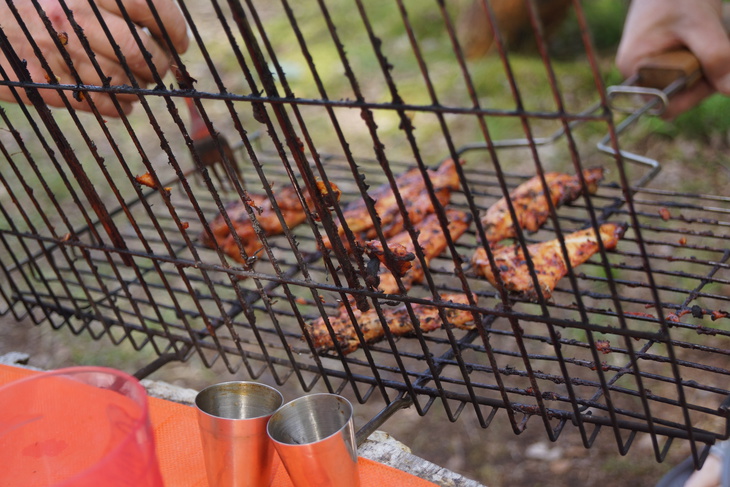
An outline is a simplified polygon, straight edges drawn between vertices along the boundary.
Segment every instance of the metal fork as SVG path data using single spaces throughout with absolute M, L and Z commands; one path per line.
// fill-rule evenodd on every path
M 197 160 L 202 167 L 208 167 L 212 172 L 216 179 L 224 186 L 229 182 L 225 164 L 228 163 L 228 167 L 232 167 L 235 172 L 235 175 L 245 189 L 245 181 L 242 175 L 238 162 L 230 145 L 226 137 L 219 133 L 214 136 L 211 133 L 196 106 L 192 98 L 185 97 L 185 101 L 190 113 L 190 135 L 193 142 L 193 149 L 197 156 Z M 223 164 L 223 174 L 221 175 L 218 169 Z
M 230 177 L 237 177 L 245 189 L 245 181 L 233 151 L 226 137 L 220 133 L 212 134 L 209 129 L 195 103 L 191 97 L 184 98 L 190 114 L 190 134 L 193 144 L 193 150 L 198 158 L 194 158 L 200 169 L 207 166 L 224 189 L 230 181 L 230 187 L 234 188 Z M 175 63 L 171 63 L 171 69 L 181 89 L 186 90 L 193 90 L 194 79 L 178 67 Z M 235 175 L 229 175 L 225 167 L 233 168 Z M 222 174 L 218 171 L 222 164 L 223 170 Z

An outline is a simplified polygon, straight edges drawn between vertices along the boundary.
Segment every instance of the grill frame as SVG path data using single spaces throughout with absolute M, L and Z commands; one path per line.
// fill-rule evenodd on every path
M 612 430 L 621 454 L 628 451 L 637 432 L 650 433 L 656 457 L 661 462 L 675 438 L 688 440 L 696 466 L 701 464 L 714 441 L 729 438 L 727 399 L 714 411 L 686 400 L 684 387 L 698 387 L 681 379 L 680 366 L 726 376 L 722 366 L 686 362 L 676 356 L 675 346 L 722 355 L 724 350 L 671 337 L 676 326 L 698 333 L 727 334 L 696 323 L 713 309 L 702 309 L 695 321 L 669 321 L 664 309 L 687 310 L 698 296 L 721 304 L 727 298 L 702 291 L 707 284 L 728 285 L 727 280 L 714 276 L 729 268 L 730 251 L 698 263 L 710 267 L 706 274 L 685 275 L 655 267 L 673 262 L 646 249 L 654 244 L 668 245 L 661 222 L 646 225 L 642 218 L 662 219 L 636 205 L 728 214 L 730 198 L 647 189 L 660 166 L 654 161 L 619 150 L 619 137 L 629 126 L 663 100 L 655 98 L 618 125 L 614 123 L 610 97 L 604 89 L 580 5 L 573 2 L 600 101 L 579 114 L 566 114 L 534 1 L 527 4 L 558 109 L 550 113 L 524 110 L 506 46 L 498 39 L 497 46 L 518 110 L 506 111 L 483 109 L 472 84 L 469 93 L 473 108 L 443 107 L 434 96 L 429 106 L 403 103 L 362 2 L 356 2 L 393 100 L 389 103 L 367 102 L 354 71 L 345 68 L 357 100 L 299 99 L 290 88 L 253 3 L 229 2 L 231 16 L 248 52 L 236 52 L 246 78 L 253 95 L 228 92 L 197 29 L 191 29 L 220 93 L 180 89 L 47 84 L 8 81 L 8 73 L 0 70 L 2 84 L 26 91 L 37 116 L 19 107 L 42 142 L 50 139 L 62 150 L 60 159 L 45 148 L 58 174 L 66 174 L 59 160 L 66 162 L 97 217 L 88 214 L 80 197 L 75 200 L 86 225 L 72 225 L 67 236 L 56 233 L 7 145 L 0 145 L 27 197 L 34 203 L 50 234 L 35 230 L 18 196 L 10 199 L 29 229 L 2 228 L 0 238 L 11 260 L 0 259 L 0 266 L 10 287 L 0 287 L 4 313 L 22 319 L 20 307 L 35 320 L 118 343 L 129 339 L 136 350 L 150 345 L 161 358 L 137 374 L 143 376 L 169 360 L 186 360 L 194 352 L 208 368 L 221 359 L 232 373 L 242 365 L 253 379 L 269 372 L 280 385 L 294 375 L 306 392 L 322 381 L 327 390 L 351 394 L 362 404 L 378 394 L 387 406 L 357 434 L 361 440 L 391 414 L 409 404 L 423 416 L 439 398 L 452 422 L 470 408 L 485 429 L 499 411 L 506 413 L 515 433 L 523 431 L 529 418 L 538 417 L 553 442 L 569 421 L 579 429 L 584 445 L 591 446 L 603 426 Z M 426 273 L 426 284 L 402 296 L 385 296 L 363 285 L 364 260 L 351 260 L 338 236 L 334 216 L 315 185 L 318 179 L 330 184 L 329 172 L 350 170 L 354 186 L 344 197 L 359 198 L 369 189 L 358 168 L 366 166 L 390 183 L 408 164 L 391 160 L 379 134 L 375 112 L 395 111 L 423 175 L 429 166 L 419 147 L 408 113 L 418 111 L 434 115 L 445 132 L 449 157 L 457 160 L 484 151 L 495 165 L 488 185 L 493 201 L 533 174 L 508 174 L 500 162 L 505 151 L 526 149 L 546 185 L 540 147 L 558 142 L 568 144 L 575 170 L 584 167 L 574 134 L 580 125 L 593 122 L 604 124 L 609 134 L 597 144 L 618 169 L 618 181 L 559 210 L 551 204 L 551 219 L 537 237 L 518 230 L 517 241 L 522 247 L 553 231 L 565 252 L 564 228 L 597 224 L 617 214 L 631 224 L 633 252 L 600 250 L 593 267 L 604 267 L 609 294 L 586 291 L 583 282 L 601 280 L 574 269 L 562 282 L 557 293 L 576 297 L 575 310 L 564 302 L 528 304 L 491 288 L 478 293 L 498 303 L 488 307 L 472 302 L 467 306 L 438 302 L 445 278 L 449 289 L 468 291 L 474 281 L 460 256 L 486 238 L 477 217 L 487 207 L 472 165 L 458 166 L 461 188 L 459 206 L 474 215 L 470 246 L 449 239 L 446 251 Z M 197 219 L 206 231 L 210 219 L 231 198 L 244 199 L 246 191 L 229 164 L 222 164 L 233 190 L 226 195 L 192 150 L 194 168 L 185 170 L 146 98 L 163 100 L 187 147 L 192 142 L 173 99 L 191 96 L 212 133 L 217 133 L 203 101 L 224 103 L 241 141 L 237 152 L 247 157 L 250 179 L 259 178 L 270 200 L 276 201 L 275 183 L 296 185 L 300 196 L 308 190 L 315 205 L 307 210 L 309 225 L 270 239 L 260 234 L 266 257 L 253 265 L 234 266 L 221 250 L 202 250 L 184 224 Z M 38 89 L 72 93 L 137 93 L 176 177 L 171 182 L 160 182 L 153 159 L 137 144 L 144 168 L 154 177 L 157 190 L 145 191 L 137 186 L 131 201 L 115 190 L 115 209 L 107 211 L 52 112 L 45 107 Z M 394 301 L 405 303 L 414 322 L 418 321 L 410 305 L 436 303 L 443 320 L 448 306 L 470 310 L 482 317 L 477 331 L 462 334 L 447 328 L 436 338 L 417 332 L 415 338 L 397 339 L 386 330 L 385 340 L 347 357 L 339 350 L 300 359 L 312 345 L 295 348 L 296 328 L 283 323 L 285 317 L 300 325 L 333 309 L 336 297 L 345 302 L 354 295 L 357 307 L 381 309 Z M 338 131 L 336 109 L 358 109 L 374 145 L 375 157 L 365 161 L 346 149 L 342 157 L 321 154 L 300 110 L 310 106 L 324 109 Z M 449 137 L 445 116 L 475 116 L 488 143 L 457 147 Z M 654 397 L 644 384 L 656 378 L 640 370 L 638 359 L 663 362 L 670 368 L 660 379 L 675 384 L 677 397 Z M 626 363 L 602 369 L 595 333 L 624 339 Z M 493 141 L 486 123 L 487 117 L 510 117 L 518 120 L 526 138 Z M 725 221 L 680 216 L 678 221 L 701 228 L 669 231 L 687 238 L 724 229 Z M 570 366 L 590 370 L 590 360 L 564 357 L 561 348 L 578 347 L 590 352 L 597 379 L 585 385 L 582 378 L 571 379 Z M 631 411 L 610 402 L 624 375 L 635 377 L 637 390 L 625 390 L 641 404 Z M 248 134 L 237 113 L 238 102 L 249 105 L 268 133 Z M 535 369 L 546 357 L 531 349 L 536 342 L 552 346 L 560 373 Z M 2 117 L 35 174 L 41 169 L 4 111 Z M 654 281 L 665 274 L 701 281 L 694 289 L 676 288 Z M 678 419 L 653 418 L 651 401 L 666 402 L 679 409 Z M 544 119 L 557 120 L 561 128 L 547 137 L 535 137 L 531 122 Z M 689 415 L 698 412 L 726 422 L 712 431 L 697 427 Z M 118 187 L 90 138 L 85 140 L 110 187 Z M 331 256 L 301 251 L 314 248 L 325 234 L 335 243 Z M 612 274 L 617 270 L 642 274 L 646 280 L 616 281 Z M 688 295 L 681 305 L 660 300 L 660 291 Z M 282 2 L 296 37 L 306 46 L 288 2 Z M 607 311 L 584 304 L 585 299 L 610 301 L 617 309 Z M 586 332 L 585 342 L 562 338 L 559 329 Z M 562 379 L 567 390 L 563 397 L 541 386 Z M 641 287 L 650 297 L 631 299 L 619 289 Z M 653 305 L 653 319 L 623 308 Z M 592 399 L 581 399 L 571 388 L 594 387 Z M 159 307 L 152 296 L 163 289 L 172 301 Z M 48 262 L 57 279 L 47 279 L 36 262 Z M 614 318 L 620 327 L 591 323 L 596 316 Z M 84 125 L 68 102 L 65 108 L 82 134 Z M 193 79 L 181 57 L 172 54 L 185 79 Z M 494 383 L 472 383 L 474 373 L 494 376 Z M 456 27 L 446 20 L 448 38 L 458 46 Z M 294 288 L 310 292 L 301 311 Z M 406 34 L 416 51 L 418 43 L 410 24 L 405 21 Z M 518 351 L 491 346 L 500 338 L 512 343 Z M 238 330 L 253 332 L 253 339 L 231 340 Z M 657 342 L 667 348 L 664 356 L 647 353 Z M 455 48 L 465 80 L 470 81 L 466 62 Z M 0 32 L 0 48 L 8 55 L 14 51 Z M 80 297 L 64 279 L 70 275 L 79 283 Z M 632 162 L 645 167 L 635 179 L 630 176 Z M 12 196 L 12 183 L 0 171 L 1 183 Z M 168 220 L 152 210 L 159 204 L 172 216 Z M 273 328 L 260 325 L 258 315 L 271 317 Z M 415 240 L 418 227 L 406 219 L 406 228 Z M 131 182 L 136 176 L 123 162 L 124 176 Z M 442 226 L 447 224 L 443 208 L 435 204 Z M 185 295 L 192 298 L 190 308 L 175 301 Z M 716 396 L 729 393 L 716 386 L 706 386 Z M 616 256 L 633 259 L 633 264 L 615 264 Z M 195 27 L 195 19 L 180 2 L 188 22 Z M 646 341 L 637 353 L 630 339 Z M 102 133 L 114 147 L 115 136 L 105 129 Z M 644 237 L 644 232 L 661 233 L 657 241 Z M 645 329 L 636 323 L 658 325 L 658 332 Z M 583 212 L 583 219 L 564 215 L 573 210 Z M 566 319 L 550 315 L 558 310 L 574 317 Z M 512 377 L 520 377 L 526 385 L 509 385 Z M 123 223 L 132 222 L 132 233 L 124 235 Z M 125 298 L 134 311 L 114 304 Z M 698 251 L 719 253 L 719 249 L 696 246 Z M 262 260 L 272 264 L 269 272 L 261 272 Z M 14 60 L 15 73 L 23 73 L 19 58 Z M 386 355 L 394 361 L 384 364 L 375 358 Z M 129 137 L 135 138 L 135 129 L 125 122 Z M 462 378 L 446 375 L 445 369 L 458 371 Z M 152 227 L 161 239 L 145 237 Z M 147 306 L 156 314 L 152 318 L 139 308 Z M 523 362 L 520 371 L 506 357 Z M 369 212 L 374 216 L 374 204 L 365 197 Z M 402 2 L 397 2 L 405 20 L 408 14 Z M 49 293 L 38 293 L 35 284 L 42 284 Z M 337 46 L 342 60 L 347 58 L 342 44 Z M 417 54 L 423 72 L 427 58 Z M 338 45 L 333 23 L 328 31 Z M 406 215 L 404 200 L 399 200 L 401 215 Z M 340 131 L 337 138 L 346 146 L 346 136 Z M 332 285 L 313 276 L 329 276 Z M 0 203 L 7 222 L 14 221 Z M 546 332 L 526 332 L 540 325 Z M 474 353 L 484 363 L 464 357 Z M 455 265 L 451 275 L 443 262 Z M 141 206 L 143 218 L 132 216 Z M 425 183 L 435 201 L 429 178 Z M 168 283 L 179 278 L 181 288 Z M 150 275 L 161 280 L 149 285 Z M 381 228 L 377 237 L 386 244 Z M 162 40 L 173 47 L 166 33 Z

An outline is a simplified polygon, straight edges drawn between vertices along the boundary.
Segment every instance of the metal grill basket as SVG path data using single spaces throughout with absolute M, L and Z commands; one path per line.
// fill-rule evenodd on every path
M 451 421 L 463 414 L 474 415 L 485 429 L 497 417 L 506 418 L 518 434 L 530 420 L 542 424 L 549 438 L 555 440 L 567 424 L 578 429 L 585 445 L 590 447 L 602 429 L 611 430 L 621 453 L 628 451 L 637 432 L 650 435 L 657 460 L 662 461 L 674 439 L 688 440 L 698 466 L 713 443 L 728 436 L 728 302 L 730 294 L 729 197 L 677 192 L 648 185 L 662 167 L 655 161 L 618 149 L 622 133 L 662 99 L 654 97 L 627 117 L 613 111 L 580 2 L 572 2 L 573 39 L 586 58 L 581 72 L 568 72 L 552 54 L 534 0 L 526 3 L 542 73 L 523 76 L 520 61 L 498 33 L 491 57 L 472 61 L 465 58 L 455 9 L 442 2 L 288 2 L 178 0 L 193 37 L 190 51 L 173 55 L 177 79 L 158 78 L 156 86 L 84 85 L 66 79 L 42 84 L 28 79 L 10 41 L 0 28 L 0 48 L 13 65 L 0 69 L 0 82 L 30 104 L 6 104 L 0 111 L 0 313 L 84 334 L 153 349 L 160 359 L 137 374 L 142 376 L 169 361 L 198 356 L 207 367 L 222 361 L 231 372 L 244 368 L 252 379 L 269 372 L 279 384 L 296 380 L 305 392 L 317 386 L 348 395 L 360 402 L 383 401 L 383 411 L 359 432 L 360 440 L 400 408 L 411 405 L 422 416 L 439 400 Z M 576 174 L 593 165 L 606 169 L 597 191 L 555 208 L 539 232 L 517 231 L 516 248 L 556 238 L 563 246 L 568 233 L 613 221 L 628 226 L 616 249 L 603 248 L 560 280 L 550 298 L 525 299 L 493 286 L 476 273 L 470 257 L 486 241 L 481 220 L 485 210 L 526 180 L 554 171 Z M 418 246 L 412 258 L 426 266 L 422 282 L 385 295 L 372 280 L 374 260 L 362 251 L 348 252 L 348 233 L 337 233 L 344 207 L 359 200 L 373 215 L 372 190 L 386 184 L 399 196 L 396 177 L 415 166 L 433 203 L 438 200 L 426 171 L 449 159 L 457 161 L 458 187 L 446 205 L 433 204 L 441 229 L 448 223 L 447 208 L 462 211 L 472 220 L 466 233 L 453 239 L 447 231 L 445 250 L 428 262 Z M 415 332 L 400 338 L 384 327 L 382 339 L 347 353 L 338 346 L 321 352 L 304 333 L 307 324 L 345 309 L 352 320 L 369 308 L 386 324 L 388 311 L 402 305 Z M 241 241 L 234 242 L 234 254 L 202 244 L 215 218 L 230 211 L 230 203 L 242 202 L 263 249 L 248 256 Z M 286 216 L 276 200 L 288 186 L 304 205 L 303 223 L 266 236 L 252 193 L 266 196 L 278 221 Z M 74 100 L 88 100 L 92 93 L 139 96 L 135 112 L 112 119 L 76 110 Z M 213 166 L 202 161 L 188 123 L 185 99 L 192 100 L 220 152 L 230 139 L 232 151 Z M 477 325 L 470 331 L 447 326 L 425 333 L 418 306 L 434 307 L 443 322 L 453 310 L 472 311 Z M 411 224 L 406 201 L 396 196 L 395 207 L 412 239 L 418 237 L 419 223 Z M 39 96 L 49 90 L 57 91 L 66 106 L 49 110 Z M 80 30 L 60 49 L 91 49 Z M 464 304 L 445 301 L 443 294 L 471 296 Z M 388 247 L 376 217 L 373 239 Z M 493 23 L 494 10 L 486 1 L 485 19 Z M 159 43 L 174 51 L 166 33 Z M 386 13 L 398 22 L 380 22 Z M 334 186 L 343 193 L 333 202 Z

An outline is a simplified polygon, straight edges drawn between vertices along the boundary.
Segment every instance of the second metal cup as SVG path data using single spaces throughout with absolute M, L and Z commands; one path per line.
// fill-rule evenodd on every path
M 281 407 L 269 420 L 267 431 L 295 487 L 360 487 L 352 405 L 345 398 L 334 394 L 311 394 L 294 400 Z
M 267 435 L 266 427 L 271 415 L 283 404 L 283 396 L 273 387 L 254 382 L 233 381 L 216 384 L 208 387 L 199 392 L 195 400 L 208 480 L 211 487 L 255 487 L 270 486 L 275 474 L 274 447 Z

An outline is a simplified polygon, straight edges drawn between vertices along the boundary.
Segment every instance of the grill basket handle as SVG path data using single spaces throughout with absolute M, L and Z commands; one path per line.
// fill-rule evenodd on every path
M 637 84 L 641 86 L 662 90 L 669 86 L 673 83 L 680 79 L 684 79 L 684 87 L 689 87 L 701 78 L 702 73 L 699 61 L 695 55 L 686 49 L 679 49 L 654 55 L 644 60 L 640 65 L 638 71 L 638 80 Z

